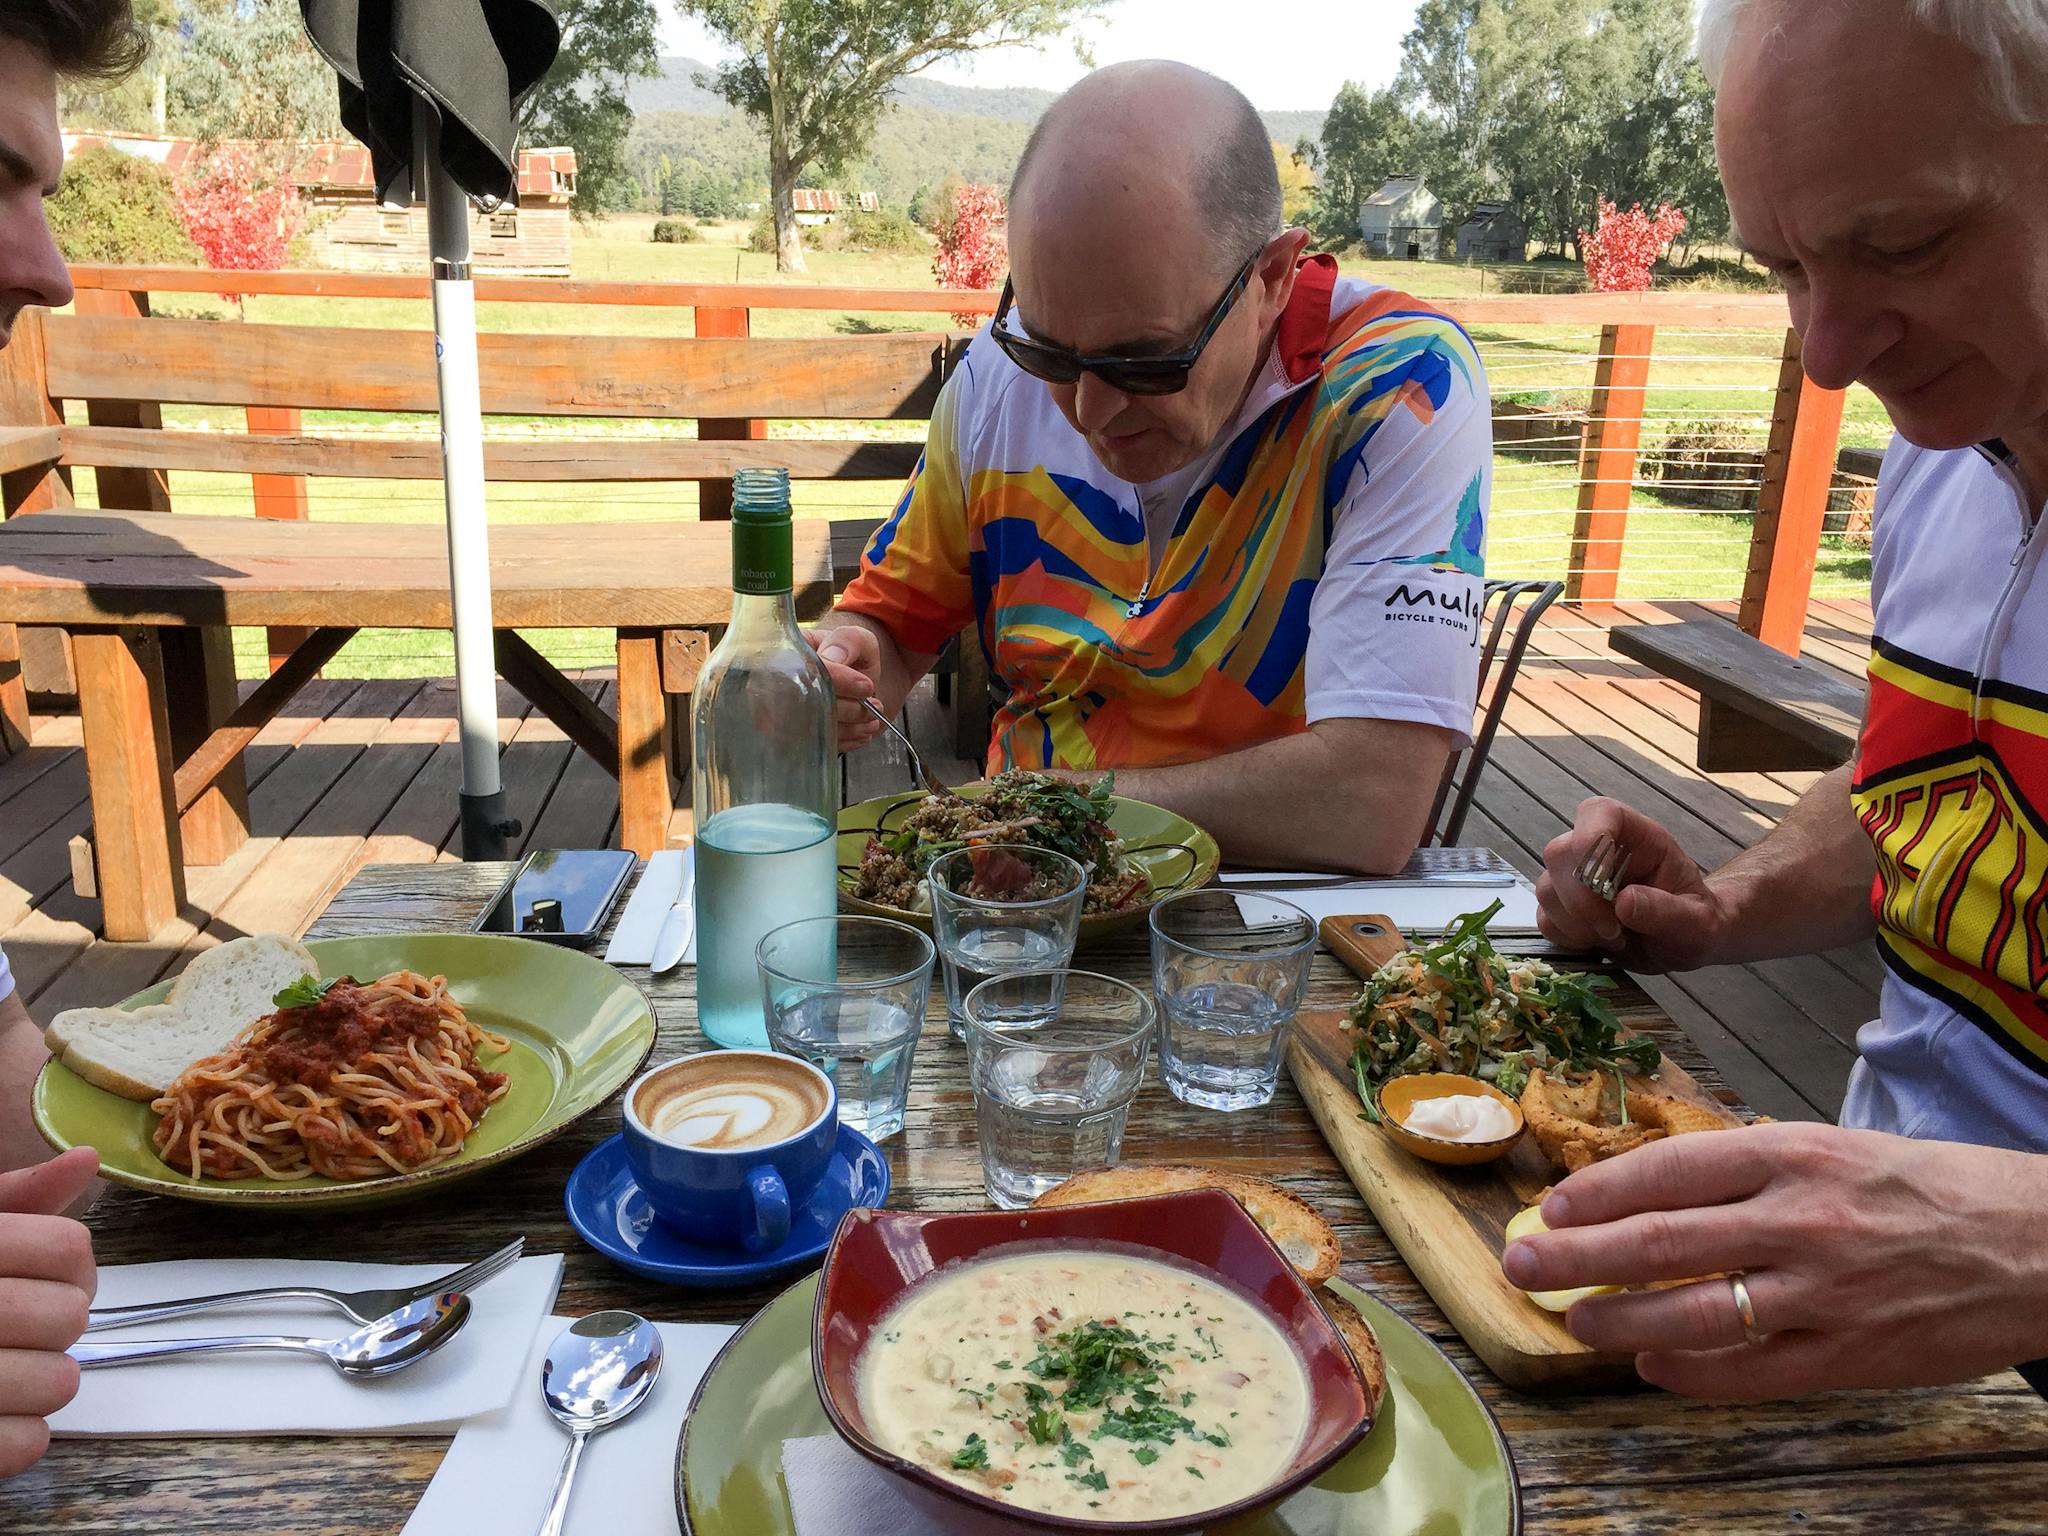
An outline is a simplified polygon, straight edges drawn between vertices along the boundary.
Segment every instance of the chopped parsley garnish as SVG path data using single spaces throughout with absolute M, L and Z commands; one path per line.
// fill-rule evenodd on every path
M 1038 1444 L 1050 1444 L 1059 1439 L 1064 1427 L 1064 1417 L 1056 1407 L 1047 1406 L 1030 1414 L 1026 1420 L 1026 1427 L 1033 1441 Z
M 1068 1431 L 1060 1446 L 1060 1455 L 1065 1464 L 1070 1467 L 1078 1465 L 1082 1460 L 1092 1460 L 1092 1452 L 1086 1444 L 1072 1438 Z
M 1107 1475 L 1097 1467 L 1085 1474 L 1069 1473 L 1067 1477 L 1069 1481 L 1098 1492 L 1107 1491 L 1108 1483 Z
M 952 1457 L 951 1466 L 958 1470 L 986 1469 L 989 1465 L 987 1444 L 978 1433 L 970 1433 L 961 1450 Z
M 1148 1445 L 1139 1445 L 1132 1450 L 1133 1459 L 1140 1465 L 1150 1465 L 1157 1461 L 1161 1452 L 1157 1449 Z
M 994 1368 L 1000 1370 L 1008 1370 L 1013 1368 L 1013 1362 L 1009 1360 L 1002 1360 L 994 1363 Z
M 1203 1473 L 1196 1466 L 1190 1465 L 1185 1468 L 1188 1474 L 1202 1480 L 1206 1480 Z

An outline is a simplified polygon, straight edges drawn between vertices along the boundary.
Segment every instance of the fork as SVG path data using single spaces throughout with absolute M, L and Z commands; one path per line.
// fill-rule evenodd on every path
M 523 1255 L 523 1235 L 485 1258 L 449 1274 L 410 1287 L 345 1293 L 313 1286 L 266 1287 L 152 1303 L 90 1310 L 87 1331 L 115 1328 L 239 1304 L 280 1299 L 305 1298 L 328 1302 L 359 1324 L 366 1326 L 423 1298 L 448 1291 L 470 1291 L 510 1266 Z
M 949 789 L 926 768 L 917 749 L 896 723 L 870 698 L 863 701 L 867 709 L 894 735 L 904 748 L 915 776 L 929 794 L 940 796 L 949 795 Z
M 1603 832 L 1598 835 L 1575 869 L 1574 876 L 1585 887 L 1611 903 L 1625 884 L 1632 852 Z

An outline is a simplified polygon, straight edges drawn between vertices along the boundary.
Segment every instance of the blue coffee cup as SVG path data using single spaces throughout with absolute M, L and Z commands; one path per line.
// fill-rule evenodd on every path
M 671 1060 L 644 1073 L 625 1092 L 623 1131 L 628 1164 L 657 1217 L 691 1242 L 760 1254 L 786 1242 L 794 1213 L 802 1208 L 822 1179 L 839 1133 L 837 1097 L 831 1078 L 807 1061 L 768 1051 L 718 1050 Z

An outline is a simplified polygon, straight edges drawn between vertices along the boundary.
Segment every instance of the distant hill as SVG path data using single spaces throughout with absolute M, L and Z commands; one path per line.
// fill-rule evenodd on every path
M 987 88 L 957 84 L 913 74 L 901 83 L 896 94 L 902 103 L 939 112 L 1032 123 L 1057 96 L 1055 92 L 1025 88 Z M 675 111 L 719 114 L 726 108 L 718 94 L 695 83 L 699 74 L 710 75 L 712 65 L 681 55 L 662 56 L 660 77 L 632 82 L 628 87 L 628 102 L 636 114 Z M 1324 110 L 1318 107 L 1265 112 L 1261 114 L 1274 138 L 1290 144 L 1302 133 L 1319 134 Z

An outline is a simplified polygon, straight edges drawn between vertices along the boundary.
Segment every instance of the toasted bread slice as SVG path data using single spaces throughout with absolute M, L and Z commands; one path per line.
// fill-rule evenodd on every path
M 1085 1171 L 1074 1176 L 1032 1201 L 1034 1208 L 1117 1201 L 1195 1189 L 1215 1188 L 1230 1194 L 1256 1220 L 1308 1285 L 1319 1286 L 1337 1272 L 1341 1250 L 1333 1229 L 1311 1206 L 1284 1188 L 1264 1180 L 1195 1165 L 1127 1165 Z
M 1344 1341 L 1366 1387 L 1375 1417 L 1379 1415 L 1385 1400 L 1387 1385 L 1386 1367 L 1374 1332 L 1355 1306 L 1348 1299 L 1326 1287 L 1318 1287 L 1315 1292 L 1316 1298 Z
M 132 1010 L 115 1007 L 76 1008 L 59 1013 L 45 1030 L 45 1044 L 64 1066 L 94 1085 L 122 1097 L 145 1102 L 159 1096 L 191 1063 L 223 1050 L 241 1030 L 274 1010 L 273 994 L 305 975 L 318 975 L 318 964 L 304 946 L 275 934 L 234 938 L 196 956 L 174 983 L 163 1002 Z

